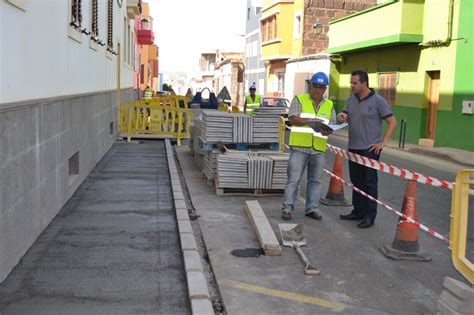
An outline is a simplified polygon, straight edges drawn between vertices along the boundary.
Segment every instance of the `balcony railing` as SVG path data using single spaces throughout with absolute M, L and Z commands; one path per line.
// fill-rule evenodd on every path
M 339 19 L 330 23 L 329 34 L 329 45 L 328 52 L 333 53 L 338 53 L 406 43 L 419 43 L 423 41 L 423 20 L 424 0 L 400 0 L 387 2 Z

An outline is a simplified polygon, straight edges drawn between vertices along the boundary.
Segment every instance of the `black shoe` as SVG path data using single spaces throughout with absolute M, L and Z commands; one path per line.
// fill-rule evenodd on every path
M 304 216 L 320 221 L 321 219 L 322 221 L 322 216 L 318 213 L 315 211 L 310 213 L 309 213 Z
M 362 220 L 364 217 L 356 215 L 357 214 L 350 213 L 348 214 L 339 216 L 341 220 L 358 221 Z
M 366 218 L 358 224 L 357 227 L 363 229 L 368 228 L 374 225 L 374 220 L 369 218 Z

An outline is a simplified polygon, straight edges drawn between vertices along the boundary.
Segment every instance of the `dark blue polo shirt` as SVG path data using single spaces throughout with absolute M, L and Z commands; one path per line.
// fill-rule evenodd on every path
M 349 115 L 349 138 L 348 149 L 364 150 L 368 149 L 369 145 L 378 143 L 382 141 L 381 125 L 383 120 L 393 115 L 392 110 L 390 106 L 383 97 L 375 93 L 371 88 L 371 92 L 368 96 L 361 100 L 356 95 L 351 95 L 348 99 L 343 111 Z

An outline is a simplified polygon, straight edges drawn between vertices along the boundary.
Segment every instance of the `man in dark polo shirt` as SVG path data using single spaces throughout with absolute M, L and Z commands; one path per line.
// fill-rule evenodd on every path
M 375 160 L 379 160 L 381 151 L 389 139 L 396 126 L 396 120 L 393 114 L 390 106 L 383 97 L 375 93 L 373 89 L 369 88 L 368 76 L 366 72 L 361 70 L 356 70 L 351 73 L 351 89 L 353 93 L 348 99 L 345 107 L 341 113 L 336 117 L 339 122 L 349 122 L 349 140 L 348 145 L 349 151 Z M 349 214 L 344 215 L 340 215 L 340 219 L 345 220 L 362 221 L 356 226 L 359 228 L 368 228 L 373 226 L 377 213 L 377 203 L 368 199 L 355 191 L 352 192 L 352 200 L 354 208 Z M 354 186 L 367 193 L 374 198 L 378 198 L 378 183 L 377 170 L 349 161 L 350 179 Z M 381 127 L 383 119 L 388 125 L 388 126 L 382 138 Z

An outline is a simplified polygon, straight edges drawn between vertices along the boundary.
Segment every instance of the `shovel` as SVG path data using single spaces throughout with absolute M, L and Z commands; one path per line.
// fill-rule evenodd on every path
M 303 234 L 303 225 L 299 224 L 292 224 L 284 223 L 279 225 L 279 227 L 283 245 L 294 248 L 298 254 L 305 265 L 305 275 L 320 275 L 320 271 L 316 267 L 312 266 L 304 253 L 300 247 L 306 245 L 306 240 Z

